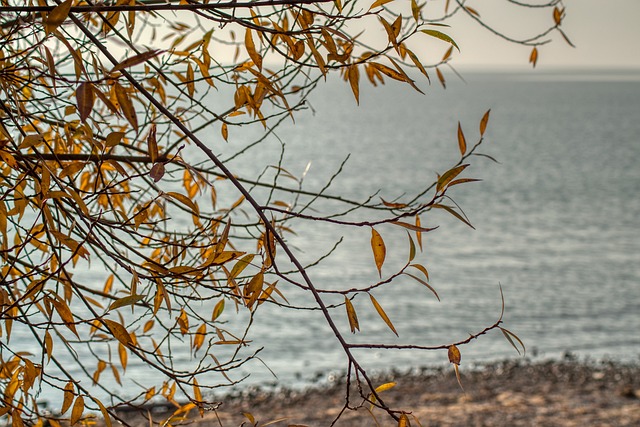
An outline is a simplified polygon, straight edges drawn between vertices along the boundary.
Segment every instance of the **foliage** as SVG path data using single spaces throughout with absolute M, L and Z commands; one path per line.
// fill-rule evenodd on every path
M 114 408 L 162 399 L 177 405 L 172 423 L 191 410 L 215 410 L 220 403 L 210 398 L 212 389 L 239 382 L 229 375 L 258 354 L 250 345 L 250 327 L 262 304 L 275 304 L 285 309 L 320 310 L 345 354 L 348 382 L 357 385 L 358 396 L 347 393 L 343 410 L 370 404 L 407 426 L 410 416 L 387 406 L 379 393 L 393 385 L 375 385 L 354 353 L 355 349 L 445 349 L 457 371 L 461 347 L 490 330 L 500 329 L 515 348 L 523 344 L 498 321 L 468 338 L 434 346 L 352 343 L 336 319 L 345 316 L 353 334 L 368 326 L 359 322 L 353 299 L 368 296 L 373 309 L 396 336 L 399 331 L 374 294 L 399 278 L 411 278 L 439 297 L 419 256 L 423 248 L 423 234 L 434 230 L 421 225 L 421 217 L 438 208 L 468 224 L 468 219 L 449 196 L 452 188 L 475 181 L 462 176 L 482 144 L 490 112 L 480 120 L 478 141 L 472 145 L 459 125 L 457 139 L 460 161 L 445 168 L 435 181 L 402 200 L 380 201 L 374 194 L 357 201 L 331 192 L 332 175 L 321 190 L 306 190 L 303 177 L 292 176 L 278 159 L 274 164 L 259 164 L 261 143 L 285 120 L 295 120 L 312 93 L 329 74 L 338 72 L 358 103 L 362 81 L 377 85 L 393 81 L 419 89 L 434 76 L 445 86 L 444 72 L 460 47 L 447 33 L 447 21 L 464 14 L 505 39 L 532 49 L 530 59 L 535 66 L 542 46 L 559 30 L 565 12 L 559 0 L 537 5 L 555 18 L 538 35 L 516 41 L 481 20 L 482 2 L 475 8 L 463 2 L 306 0 L 209 1 L 93 0 L 2 0 L 0 51 L 0 225 L 2 266 L 0 272 L 0 382 L 4 391 L 0 413 L 15 426 L 67 419 L 72 425 L 84 420 L 90 411 L 100 412 L 108 422 L 119 417 Z M 314 221 L 370 235 L 373 264 L 379 279 L 354 289 L 335 289 L 314 279 L 312 267 L 324 259 L 303 263 L 288 237 Z M 132 364 L 150 371 L 138 385 L 137 398 L 126 402 L 100 382 L 108 374 L 120 384 Z M 393 269 L 384 263 L 389 246 L 382 237 L 388 229 L 406 230 L 407 263 Z M 36 401 L 41 392 L 56 396 L 63 404 L 53 415 L 39 408 Z M 315 304 L 301 306 L 288 303 L 287 292 L 297 288 L 311 295 Z M 172 358 L 172 347 L 189 345 L 193 359 L 182 365 Z M 443 51 L 440 61 L 428 62 L 421 52 L 425 43 Z M 19 331 L 33 346 L 21 349 L 10 340 Z M 242 131 L 253 125 L 263 131 L 248 143 Z M 313 208 L 326 200 L 334 210 L 316 214 Z M 508 0 L 520 8 L 531 6 Z

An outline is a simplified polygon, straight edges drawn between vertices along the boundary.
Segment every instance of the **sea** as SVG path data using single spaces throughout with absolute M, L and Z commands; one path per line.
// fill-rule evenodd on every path
M 405 278 L 373 293 L 399 331 L 397 338 L 380 318 L 365 294 L 353 299 L 362 331 L 350 339 L 354 341 L 435 346 L 463 340 L 495 322 L 504 306 L 503 326 L 520 338 L 527 349 L 518 353 L 499 331 L 493 331 L 461 347 L 462 367 L 507 359 L 549 360 L 569 357 L 584 360 L 640 361 L 640 71 L 567 70 L 534 72 L 466 72 L 448 77 L 446 91 L 435 81 L 421 93 L 390 83 L 380 88 L 362 88 L 358 107 L 347 84 L 333 80 L 318 88 L 316 97 L 310 100 L 310 114 L 297 116 L 295 125 L 284 125 L 278 134 L 286 146 L 286 165 L 297 175 L 311 162 L 307 175 L 331 176 L 348 155 L 348 160 L 329 192 L 361 200 L 371 195 L 399 202 L 410 199 L 460 159 L 457 132 L 459 122 L 469 147 L 479 140 L 479 121 L 490 108 L 489 124 L 478 152 L 492 157 L 472 157 L 463 177 L 482 179 L 451 190 L 452 201 L 464 211 L 474 229 L 443 211 L 424 214 L 422 224 L 439 228 L 425 235 L 424 252 L 417 258 L 427 268 L 440 302 L 424 286 Z M 344 355 L 318 313 L 280 313 L 268 309 L 254 322 L 255 344 L 265 346 L 259 357 L 270 368 L 272 383 L 302 386 L 310 381 L 336 379 L 347 367 Z M 311 271 L 322 285 L 338 288 L 363 287 L 376 281 L 369 229 L 353 231 L 305 223 L 310 232 L 292 240 L 302 252 L 318 254 L 317 247 L 325 248 L 344 235 L 341 246 L 325 264 Z M 404 371 L 448 364 L 447 351 L 396 351 L 368 350 L 358 353 L 373 371 Z M 407 260 L 407 241 L 387 249 L 387 263 L 400 265 Z M 378 227 L 383 238 L 394 235 L 390 227 Z M 349 331 L 344 313 L 338 315 L 342 330 Z M 313 182 L 319 189 L 326 181 Z
M 257 175 L 275 161 L 291 175 L 304 178 L 304 189 L 319 191 L 331 181 L 325 193 L 356 201 L 407 201 L 422 191 L 460 159 L 457 132 L 459 125 L 470 148 L 480 139 L 479 122 L 487 110 L 492 110 L 483 141 L 477 152 L 487 156 L 472 156 L 462 176 L 482 180 L 450 188 L 448 204 L 461 208 L 474 229 L 441 209 L 423 214 L 422 225 L 439 228 L 424 235 L 423 249 L 414 260 L 428 268 L 430 285 L 438 292 L 439 301 L 427 287 L 406 276 L 372 291 L 399 333 L 397 337 L 379 316 L 365 293 L 353 298 L 361 332 L 351 334 L 343 306 L 332 309 L 332 315 L 346 338 L 354 342 L 439 346 L 461 341 L 495 323 L 504 308 L 503 326 L 518 336 L 526 348 L 517 350 L 496 329 L 461 347 L 461 372 L 483 363 L 505 360 L 554 360 L 571 356 L 580 360 L 640 362 L 640 70 L 573 70 L 516 72 L 470 71 L 446 74 L 447 85 L 419 83 L 424 95 L 394 81 L 376 89 L 363 82 L 358 106 L 348 84 L 333 78 L 321 83 L 302 111 L 284 121 L 261 145 L 228 162 L 241 175 Z M 248 338 L 258 357 L 229 374 L 234 381 L 246 377 L 235 389 L 259 386 L 303 388 L 312 384 L 327 384 L 341 377 L 348 367 L 344 352 L 318 310 L 292 310 L 265 304 L 257 310 Z M 371 231 L 369 227 L 349 227 L 295 219 L 288 240 L 304 262 L 311 264 L 328 253 L 331 255 L 308 270 L 317 287 L 329 289 L 364 288 L 379 281 L 370 245 Z M 368 350 L 354 352 L 371 373 L 403 372 L 449 365 L 447 350 Z M 375 227 L 388 245 L 383 278 L 407 261 L 409 242 L 404 228 L 390 225 Z M 221 156 L 243 149 L 243 131 L 251 142 L 264 130 L 258 125 L 241 130 L 231 129 L 229 143 L 219 142 Z M 279 288 L 292 304 L 315 307 L 310 295 L 283 284 Z M 319 201 L 305 212 L 311 215 L 329 215 L 346 209 L 337 203 Z M 126 375 L 143 381 L 150 373 L 131 360 Z M 173 348 L 174 364 L 192 359 L 187 345 Z M 132 389 L 119 386 L 105 372 L 103 385 L 126 396 Z M 355 221 L 370 219 L 364 210 L 337 217 Z M 328 303 L 340 303 L 342 296 L 326 295 Z

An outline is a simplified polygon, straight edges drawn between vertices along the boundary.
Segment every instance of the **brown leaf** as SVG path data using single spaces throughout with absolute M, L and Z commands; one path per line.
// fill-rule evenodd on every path
M 122 61 L 112 68 L 111 73 L 127 68 L 131 67 L 136 65 L 147 61 L 163 52 L 162 50 L 156 50 L 152 50 L 135 55 L 126 59 Z
M 491 110 L 490 108 L 483 116 L 480 122 L 480 123 L 479 127 L 481 136 L 483 136 L 486 130 Z
M 357 315 L 355 309 L 352 304 L 350 300 L 350 299 L 345 296 L 345 306 L 347 313 L 348 318 L 350 327 L 352 333 L 355 333 L 356 330 L 360 331 Z
M 124 116 L 127 120 L 137 132 L 138 130 L 138 124 L 136 112 L 134 107 L 130 96 L 127 90 L 117 82 L 115 84 L 115 94 L 121 110 Z
M 165 168 L 163 163 L 159 162 L 153 165 L 151 169 L 149 174 L 152 179 L 156 182 L 157 182 L 162 179 L 163 176 L 165 172 Z
M 439 80 L 442 86 L 446 89 L 446 82 L 444 76 L 438 67 L 437 69 L 436 67 L 436 73 Z
M 65 21 L 69 14 L 73 0 L 66 0 L 54 8 L 47 16 L 45 23 L 45 31 L 47 35 L 54 31 L 58 27 Z
M 458 122 L 458 127 L 457 134 L 460 152 L 463 157 L 466 152 L 467 146 L 465 137 L 463 132 L 461 126 L 460 122 Z
M 95 100 L 95 96 L 92 83 L 84 82 L 77 87 L 76 92 L 76 99 L 78 111 L 81 121 L 84 123 L 91 113 L 94 105 Z
M 359 106 L 359 71 L 356 65 L 352 65 L 347 68 L 347 73 L 349 82 L 353 93 L 357 103 Z
M 158 150 L 156 132 L 157 132 L 155 124 L 152 124 L 147 138 L 148 149 L 148 153 L 151 159 L 151 163 L 155 163 L 158 157 Z

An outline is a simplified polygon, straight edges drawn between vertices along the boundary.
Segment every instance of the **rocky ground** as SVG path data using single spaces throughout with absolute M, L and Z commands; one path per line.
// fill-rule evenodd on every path
M 475 371 L 467 371 L 461 367 L 463 391 L 458 384 L 452 369 L 437 370 L 429 369 L 417 374 L 379 378 L 377 384 L 395 381 L 398 385 L 380 394 L 386 404 L 395 409 L 411 412 L 409 419 L 412 426 L 640 426 L 640 366 L 601 362 L 595 363 L 581 363 L 571 360 L 531 363 L 521 361 L 491 364 Z M 305 391 L 255 392 L 225 398 L 218 409 L 206 412 L 202 419 L 194 410 L 193 416 L 183 422 L 198 426 L 250 426 L 255 424 L 249 420 L 252 416 L 258 426 L 331 426 L 344 405 L 345 389 L 344 384 L 336 384 L 330 387 L 311 388 Z M 397 422 L 377 408 L 370 413 L 367 405 L 355 411 L 345 411 L 334 425 L 343 427 L 396 426 Z M 126 418 L 132 425 L 149 426 L 149 420 L 140 415 L 126 414 Z M 160 423 L 170 415 L 160 409 L 152 414 L 153 421 Z

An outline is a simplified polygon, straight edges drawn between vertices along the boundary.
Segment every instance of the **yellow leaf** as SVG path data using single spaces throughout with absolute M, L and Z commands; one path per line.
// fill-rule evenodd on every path
M 459 350 L 455 345 L 452 345 L 448 347 L 448 357 L 450 362 L 454 364 L 459 365 L 461 361 L 461 354 Z
M 179 316 L 176 319 L 178 324 L 180 328 L 180 331 L 182 335 L 186 335 L 188 333 L 189 327 L 189 320 L 187 315 L 185 311 L 182 309 Z
M 428 35 L 439 39 L 451 44 L 451 45 L 455 46 L 458 51 L 460 51 L 459 47 L 458 46 L 454 40 L 449 36 L 437 30 L 427 29 L 423 29 L 425 30 L 419 30 L 423 33 Z
M 193 344 L 194 351 L 195 351 L 199 350 L 202 346 L 203 345 L 206 334 L 206 324 L 203 323 L 197 330 L 195 336 Z
M 73 383 L 70 381 L 65 385 L 64 389 L 63 402 L 61 410 L 61 414 L 64 414 L 70 408 L 74 398 L 74 387 Z
M 388 382 L 390 383 L 386 383 L 379 386 L 375 388 L 376 393 L 379 393 L 390 389 L 396 386 L 398 384 L 395 382 Z
M 104 422 L 106 426 L 107 427 L 111 427 L 112 425 L 111 418 L 106 408 L 102 403 L 101 401 L 95 398 L 93 398 L 94 402 L 98 405 L 102 414 Z
M 44 140 L 43 136 L 37 134 L 33 134 L 31 135 L 26 135 L 23 140 L 18 147 L 20 149 L 24 149 L 39 145 L 44 142 Z
M 489 119 L 490 114 L 491 110 L 489 109 L 484 115 L 481 120 L 480 123 L 479 128 L 481 136 L 483 136 L 486 130 Z
M 114 310 L 121 307 L 131 305 L 133 305 L 140 301 L 144 299 L 146 297 L 143 295 L 131 295 L 126 297 L 120 298 L 116 300 L 109 306 L 109 310 Z
M 369 294 L 371 301 L 379 315 L 387 325 L 394 333 L 397 336 L 399 336 L 394 326 L 389 318 L 381 306 L 373 296 L 372 294 Z M 380 390 L 376 389 L 376 393 Z
M 411 0 L 411 8 L 413 17 L 417 24 L 418 20 L 419 22 L 420 12 L 420 7 L 418 7 L 417 2 L 416 0 Z
M 262 70 L 262 57 L 257 51 L 253 39 L 250 28 L 247 28 L 245 34 L 245 47 L 249 56 L 259 70 Z
M 228 125 L 225 123 L 223 123 L 221 127 L 221 133 L 225 141 L 228 141 Z
M 214 321 L 223 313 L 224 309 L 225 303 L 224 299 L 221 299 L 215 306 L 213 310 L 212 317 L 212 321 Z
M 115 338 L 119 341 L 126 346 L 127 345 L 131 345 L 133 342 L 130 335 L 127 331 L 124 326 L 117 322 L 107 319 L 102 319 L 102 323 L 107 327 L 113 336 Z
M 128 357 L 127 348 L 121 343 L 120 342 L 118 349 L 119 357 L 122 369 L 124 370 L 122 371 L 126 370 L 128 363 Z
M 202 402 L 202 396 L 200 388 L 198 383 L 196 379 L 194 377 L 193 384 L 194 398 L 196 401 L 197 402 Z
M 392 1 L 394 0 L 377 0 L 370 6 L 369 11 L 370 11 L 375 8 L 383 5 Z
M 407 415 L 403 413 L 403 414 L 400 415 L 398 422 L 398 427 L 411 427 L 411 425 L 409 419 Z
M 381 269 L 384 263 L 386 255 L 386 248 L 383 240 L 380 234 L 373 228 L 372 229 L 371 245 L 374 257 L 375 263 L 381 278 Z
M 108 278 L 103 289 L 103 293 L 108 294 L 110 293 L 113 285 L 114 280 L 114 276 L 112 273 Z
M 353 334 L 357 329 L 359 332 L 359 324 L 356 312 L 350 300 L 350 299 L 345 296 L 345 306 L 346 310 L 351 331 Z
M 58 27 L 65 21 L 69 14 L 73 0 L 66 0 L 57 6 L 49 13 L 45 22 L 45 31 L 47 35 L 54 31 Z
M 196 203 L 184 195 L 174 192 L 168 192 L 163 195 L 168 196 L 185 205 L 191 209 L 196 215 L 199 215 L 199 209 Z
M 53 340 L 48 330 L 45 334 L 45 340 L 44 345 L 45 343 L 45 349 L 48 359 L 50 360 L 52 355 L 53 347 Z
M 82 415 L 84 411 L 85 406 L 84 405 L 84 400 L 82 396 L 78 396 L 76 399 L 72 409 L 72 411 L 70 419 L 70 423 L 71 425 L 75 425 L 82 417 Z
M 458 124 L 458 129 L 457 133 L 460 152 L 463 157 L 466 152 L 467 147 L 466 143 L 466 140 L 463 132 L 461 126 L 460 121 Z
M 457 176 L 467 167 L 470 165 L 464 164 L 453 168 L 443 174 L 438 180 L 436 187 L 436 192 L 440 192 L 445 189 L 450 182 Z
M 190 62 L 188 65 L 186 79 L 187 79 L 186 83 L 188 92 L 190 97 L 193 97 L 195 93 L 195 80 L 194 71 L 192 66 Z
M 72 313 L 70 309 L 64 300 L 60 299 L 53 299 L 52 302 L 53 305 L 62 320 L 69 329 L 78 337 L 79 337 L 76 329 L 75 324 Z

